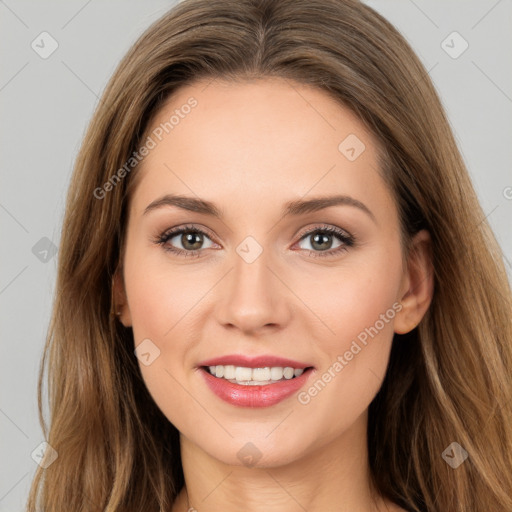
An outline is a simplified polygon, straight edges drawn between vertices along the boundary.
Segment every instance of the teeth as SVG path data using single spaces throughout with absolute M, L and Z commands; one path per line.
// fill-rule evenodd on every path
M 251 368 L 241 367 L 236 367 L 235 375 L 235 379 L 240 382 L 241 381 L 249 381 L 253 380 L 252 377 L 252 370 Z
M 283 371 L 283 375 L 286 379 L 290 379 L 294 377 L 294 369 L 290 367 L 285 367 Z
M 270 376 L 271 380 L 275 381 L 280 380 L 283 378 L 283 368 L 281 367 L 272 367 L 270 370 Z
M 236 371 L 235 366 L 231 365 L 226 365 L 228 366 L 224 366 L 224 378 L 229 379 L 234 379 L 236 374 Z M 219 367 L 220 366 L 215 367 L 218 369 Z M 217 376 L 217 372 L 215 375 Z
M 261 381 L 267 381 L 271 380 L 271 370 L 268 366 L 264 368 L 254 368 L 251 373 L 252 373 L 252 379 L 250 380 Z
M 218 378 L 223 378 L 233 383 L 245 385 L 264 385 L 283 380 L 289 380 L 302 374 L 305 369 L 295 369 L 291 367 L 269 367 L 259 368 L 237 367 L 230 365 L 217 365 L 208 367 L 211 374 Z

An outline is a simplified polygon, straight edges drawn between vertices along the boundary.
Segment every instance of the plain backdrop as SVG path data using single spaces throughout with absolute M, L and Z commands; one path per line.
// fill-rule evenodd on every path
M 31 455 L 44 440 L 38 421 L 36 393 L 37 376 L 49 320 L 56 275 L 57 253 L 65 197 L 72 168 L 80 143 L 99 97 L 120 59 L 140 34 L 176 2 L 161 0 L 73 0 L 65 2 L 50 1 L 0 0 L 0 127 L 1 155 L 0 221 L 2 231 L 0 289 L 1 332 L 0 373 L 0 512 L 23 511 L 36 464 Z M 374 0 L 366 2 L 379 11 L 401 31 L 421 58 L 439 93 L 486 215 L 501 245 L 510 277 L 512 256 L 512 136 L 512 2 L 508 0 L 436 0 Z

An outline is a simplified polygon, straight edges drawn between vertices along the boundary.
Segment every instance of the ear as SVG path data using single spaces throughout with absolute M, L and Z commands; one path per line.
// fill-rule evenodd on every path
M 131 327 L 132 325 L 130 311 L 127 300 L 122 272 L 118 266 L 112 281 L 112 288 L 113 306 L 116 317 L 126 327 Z
M 402 281 L 399 298 L 402 308 L 395 317 L 394 326 L 394 331 L 398 334 L 404 334 L 409 332 L 418 325 L 431 304 L 434 288 L 434 282 L 431 240 L 429 232 L 425 230 L 420 230 L 413 238 L 408 257 L 406 269 Z

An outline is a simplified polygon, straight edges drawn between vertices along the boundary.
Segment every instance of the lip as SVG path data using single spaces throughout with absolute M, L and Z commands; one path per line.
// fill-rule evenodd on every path
M 310 367 L 305 370 L 300 376 L 287 380 L 283 380 L 272 384 L 251 386 L 232 383 L 222 378 L 213 377 L 206 369 L 201 367 L 199 370 L 210 390 L 220 398 L 226 402 L 234 406 L 255 408 L 268 407 L 276 404 L 284 400 L 300 390 L 306 383 L 314 372 L 314 368 Z
M 252 368 L 279 367 L 291 367 L 297 369 L 304 369 L 309 367 L 313 367 L 313 365 L 309 363 L 303 363 L 289 359 L 271 355 L 263 355 L 252 357 L 236 354 L 228 355 L 206 360 L 198 364 L 198 367 L 204 366 L 229 365 Z

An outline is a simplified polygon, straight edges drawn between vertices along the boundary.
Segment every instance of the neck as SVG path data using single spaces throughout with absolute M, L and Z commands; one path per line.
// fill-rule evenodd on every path
M 320 440 L 305 453 L 287 464 L 267 463 L 265 467 L 252 467 L 228 465 L 212 457 L 185 436 L 180 436 L 181 450 L 185 484 L 173 508 L 173 512 L 193 511 L 210 512 L 221 510 L 228 512 L 243 510 L 247 512 L 265 511 L 270 512 L 279 512 L 291 510 L 314 512 L 334 511 L 339 512 L 359 511 L 374 512 L 386 510 L 384 500 L 373 493 L 371 489 L 366 436 L 367 416 L 366 412 L 341 436 L 327 442 Z

